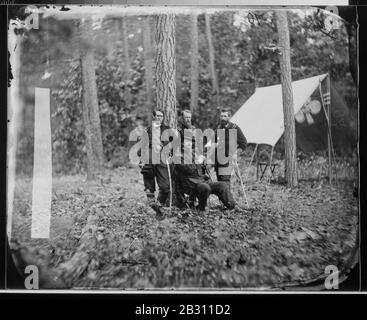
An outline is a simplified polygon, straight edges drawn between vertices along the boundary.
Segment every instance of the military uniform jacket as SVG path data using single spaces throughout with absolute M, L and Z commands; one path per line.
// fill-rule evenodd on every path
M 229 140 L 230 136 L 229 131 L 231 129 L 236 129 L 237 131 L 237 146 L 234 146 L 236 151 L 237 147 L 238 147 L 244 150 L 246 149 L 247 141 L 241 129 L 235 124 L 231 122 L 228 122 L 225 127 L 220 126 L 219 124 L 218 129 L 223 129 L 225 130 L 224 135 L 224 139 L 221 139 L 221 136 L 219 136 L 217 130 L 215 133 L 215 139 L 216 143 L 221 144 L 225 144 L 225 156 L 228 157 L 230 153 L 229 145 L 230 141 Z M 217 162 L 217 152 L 216 154 L 216 164 Z M 228 164 L 223 164 L 223 166 L 228 166 Z M 218 152 L 218 147 L 217 150 Z
M 153 141 L 153 127 L 151 126 L 146 129 L 147 134 L 148 135 L 144 137 L 148 137 L 148 141 L 142 141 L 142 146 L 142 147 L 148 145 L 148 149 L 146 150 L 140 150 L 138 154 L 139 156 L 143 156 L 143 151 L 148 152 L 148 162 L 145 162 L 145 164 L 152 164 L 153 155 L 154 153 L 157 158 L 159 155 L 161 165 L 166 165 L 166 163 L 162 161 L 161 154 L 163 150 L 164 146 L 166 146 L 173 139 L 172 137 L 167 141 L 162 141 L 162 135 L 165 130 L 170 129 L 170 127 L 163 124 L 160 127 L 160 135 L 158 136 L 157 137 L 156 141 Z
M 177 186 L 182 191 L 188 194 L 193 190 L 198 183 L 204 183 L 208 181 L 208 178 L 205 173 L 205 169 L 204 165 L 198 164 L 175 164 L 175 170 L 176 180 L 179 182 Z

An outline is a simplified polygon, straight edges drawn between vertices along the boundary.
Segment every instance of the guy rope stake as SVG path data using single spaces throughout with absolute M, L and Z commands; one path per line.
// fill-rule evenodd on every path
M 238 164 L 237 159 L 233 159 L 234 166 L 237 171 L 237 173 L 235 169 L 235 172 L 236 172 L 238 177 L 239 177 L 242 189 L 245 199 L 245 201 L 247 208 L 249 208 L 249 204 L 247 198 L 244 185 L 240 171 Z

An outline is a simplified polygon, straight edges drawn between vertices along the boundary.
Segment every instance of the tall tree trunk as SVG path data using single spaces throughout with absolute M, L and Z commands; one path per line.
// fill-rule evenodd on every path
M 351 74 L 355 84 L 358 84 L 358 74 L 357 69 L 358 71 L 357 56 L 357 38 L 358 16 L 357 14 L 358 10 L 356 5 L 355 7 L 349 6 L 338 6 L 338 13 L 337 11 L 338 16 L 342 18 L 344 22 L 348 36 L 349 58 L 349 65 Z
M 82 74 L 82 97 L 83 115 L 87 152 L 87 179 L 91 180 L 95 179 L 102 169 L 103 163 L 103 150 L 101 129 L 97 93 L 94 59 L 94 53 L 92 47 L 88 44 L 89 38 L 89 31 L 91 28 L 88 21 L 86 21 L 81 23 L 82 48 L 80 54 L 80 62 Z
M 294 187 L 298 185 L 297 176 L 296 147 L 295 124 L 294 115 L 293 98 L 291 74 L 290 49 L 290 43 L 289 30 L 287 16 L 287 12 L 283 10 L 277 10 L 276 13 L 280 52 L 279 58 L 281 73 L 282 93 L 283 101 L 284 123 L 284 134 L 285 156 L 285 177 L 289 187 Z
M 131 67 L 129 51 L 128 32 L 127 21 L 127 17 L 123 17 L 121 20 L 122 33 L 123 39 L 124 61 L 124 96 L 125 106 L 130 109 L 132 102 L 132 100 L 129 86 L 128 86 L 130 79 L 130 71 Z
M 191 67 L 191 79 L 190 102 L 190 108 L 192 113 L 196 112 L 198 107 L 199 89 L 199 67 L 198 54 L 199 56 L 198 47 L 198 33 L 197 18 L 197 14 L 193 13 L 191 16 Z
M 348 35 L 349 63 L 350 71 L 355 84 L 359 83 L 358 82 L 358 74 L 357 69 L 358 71 L 357 54 L 357 29 L 351 24 L 346 24 L 347 33 Z
M 177 128 L 176 111 L 176 84 L 175 80 L 176 75 L 175 54 L 175 19 L 174 14 L 161 14 L 156 17 L 156 48 L 155 71 L 156 93 L 156 102 L 157 108 L 162 109 L 165 114 L 165 124 L 173 128 Z
M 144 58 L 145 80 L 146 94 L 146 98 L 148 110 L 148 120 L 149 124 L 152 120 L 151 117 L 154 106 L 154 97 L 153 88 L 154 82 L 152 65 L 153 67 L 153 56 L 151 36 L 151 31 L 150 16 L 146 16 L 143 20 L 143 36 Z
M 212 40 L 212 36 L 210 22 L 210 16 L 207 14 L 205 14 L 206 30 L 207 39 L 208 43 L 209 54 L 210 66 L 210 72 L 212 80 L 212 84 L 213 92 L 215 96 L 216 100 L 217 108 L 219 107 L 219 86 L 217 78 L 217 75 L 215 67 L 215 56 L 213 44 Z

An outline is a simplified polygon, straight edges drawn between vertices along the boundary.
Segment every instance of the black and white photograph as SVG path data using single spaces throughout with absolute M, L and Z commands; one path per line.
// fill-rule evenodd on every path
M 9 65 L 7 147 L 7 289 L 87 290 L 110 291 L 260 291 L 299 290 L 308 291 L 337 290 L 359 261 L 359 122 L 357 21 L 342 19 L 343 7 L 276 7 L 72 5 L 11 5 L 7 8 L 16 18 L 9 19 L 8 38 Z

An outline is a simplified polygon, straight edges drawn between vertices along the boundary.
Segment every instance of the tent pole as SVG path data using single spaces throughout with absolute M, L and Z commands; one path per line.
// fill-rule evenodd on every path
M 334 179 L 335 185 L 338 185 L 337 166 L 336 160 L 335 151 L 333 144 L 331 129 L 331 93 L 330 76 L 328 72 L 327 83 L 327 85 L 328 91 L 330 95 L 330 101 L 328 110 L 329 126 L 330 143 L 331 155 L 332 160 L 333 160 L 330 165 L 332 169 L 333 164 L 334 166 L 335 174 Z
M 321 80 L 319 83 L 319 89 L 322 105 L 327 121 L 328 131 L 328 166 L 329 176 L 329 180 L 330 186 L 332 183 L 332 173 L 331 154 L 331 140 L 330 133 L 331 135 L 330 124 L 330 105 L 326 111 L 325 104 L 322 89 L 321 84 Z
M 272 176 L 272 169 L 271 171 L 272 160 L 273 156 L 274 146 L 272 146 L 270 159 L 269 166 L 270 175 L 269 176 L 268 184 L 270 184 L 270 183 Z
M 256 147 L 256 181 L 258 181 L 259 177 L 259 148 Z M 255 145 L 258 146 L 258 145 L 259 144 Z

